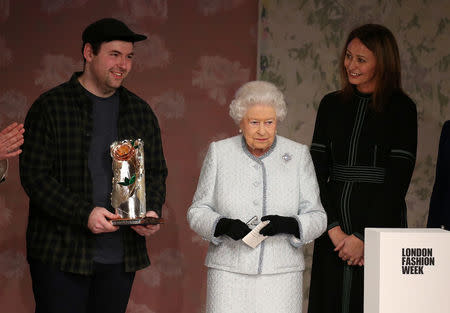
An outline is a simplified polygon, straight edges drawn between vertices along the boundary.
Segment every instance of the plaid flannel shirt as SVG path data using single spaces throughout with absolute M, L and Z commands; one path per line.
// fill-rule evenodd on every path
M 92 103 L 78 81 L 79 73 L 75 73 L 69 81 L 41 95 L 32 105 L 25 120 L 25 140 L 20 157 L 20 175 L 22 185 L 29 197 L 29 215 L 27 233 L 27 257 L 56 267 L 63 271 L 81 274 L 92 274 L 93 258 L 94 236 L 87 227 L 88 218 L 94 206 L 92 202 L 92 182 L 88 165 L 90 138 L 92 131 Z M 161 216 L 161 209 L 165 199 L 165 183 L 167 172 L 157 119 L 147 103 L 123 87 L 117 89 L 120 99 L 118 125 L 118 140 L 141 138 L 144 142 L 146 182 L 146 207 Z M 125 271 L 135 271 L 149 265 L 145 239 L 129 227 L 123 231 Z

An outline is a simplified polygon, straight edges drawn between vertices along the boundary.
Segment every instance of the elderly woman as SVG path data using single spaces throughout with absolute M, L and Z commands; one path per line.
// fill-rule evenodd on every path
M 318 185 L 308 147 L 280 136 L 276 135 L 277 123 L 286 116 L 286 105 L 282 93 L 270 82 L 254 81 L 245 84 L 238 90 L 230 106 L 230 115 L 239 126 L 241 135 L 211 143 L 202 168 L 196 193 L 187 215 L 191 228 L 210 243 L 205 263 L 208 268 L 207 299 L 206 312 L 221 313 L 258 312 L 282 313 L 302 312 L 302 276 L 304 268 L 303 245 L 312 241 L 323 233 L 326 227 L 326 215 L 320 201 Z M 253 249 L 241 240 L 250 232 L 250 227 L 245 223 L 255 216 L 262 221 L 271 221 L 259 232 L 268 237 Z

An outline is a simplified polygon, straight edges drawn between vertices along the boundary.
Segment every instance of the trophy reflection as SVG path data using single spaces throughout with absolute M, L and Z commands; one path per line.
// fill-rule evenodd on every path
M 145 217 L 146 211 L 145 176 L 144 157 L 144 143 L 141 139 L 132 140 L 128 140 L 117 141 L 111 144 L 110 149 L 112 160 L 112 166 L 113 174 L 112 185 L 111 202 L 116 214 L 120 215 L 120 219 L 112 220 L 113 225 L 134 225 L 157 224 L 162 223 L 163 219 Z

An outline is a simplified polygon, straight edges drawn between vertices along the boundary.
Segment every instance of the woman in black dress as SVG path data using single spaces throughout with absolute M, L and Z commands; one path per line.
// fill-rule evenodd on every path
M 321 101 L 317 116 L 311 149 L 311 153 L 320 187 L 321 199 L 328 216 L 327 232 L 315 241 L 308 313 L 354 313 L 363 312 L 364 228 L 369 227 L 406 227 L 406 207 L 405 198 L 414 168 L 417 142 L 417 115 L 415 103 L 402 91 L 399 51 L 394 37 L 388 29 L 380 25 L 367 24 L 353 30 L 349 35 L 344 47 L 340 63 L 343 89 L 326 95 Z

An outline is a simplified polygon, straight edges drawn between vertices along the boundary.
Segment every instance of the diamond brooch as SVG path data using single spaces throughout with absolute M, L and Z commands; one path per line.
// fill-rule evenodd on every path
M 291 154 L 287 153 L 286 153 L 282 155 L 282 159 L 286 162 L 290 161 L 292 158 Z

